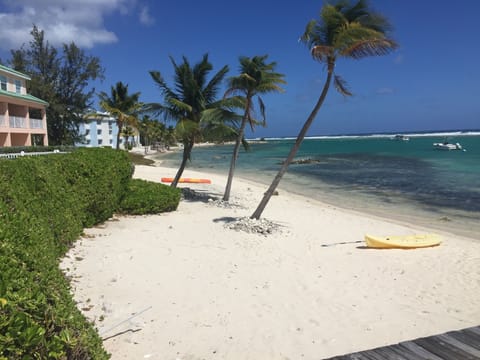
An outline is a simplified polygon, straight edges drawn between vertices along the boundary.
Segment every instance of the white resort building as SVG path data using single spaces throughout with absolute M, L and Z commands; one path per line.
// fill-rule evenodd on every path
M 2 65 L 0 65 L 0 147 L 22 146 L 43 145 L 48 145 L 48 138 L 46 112 L 47 102 L 28 94 L 26 90 L 26 81 L 31 80 L 29 76 Z

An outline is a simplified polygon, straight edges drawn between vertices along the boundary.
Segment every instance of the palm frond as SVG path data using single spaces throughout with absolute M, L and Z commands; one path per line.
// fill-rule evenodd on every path
M 342 51 L 342 55 L 347 55 L 354 59 L 359 59 L 370 56 L 381 56 L 386 55 L 390 53 L 398 47 L 398 45 L 395 41 L 388 39 L 382 38 L 384 39 L 378 39 L 358 41 Z
M 231 110 L 236 109 L 244 109 L 246 104 L 246 100 L 245 97 L 241 96 L 233 96 L 229 97 L 225 97 L 218 101 L 211 104 L 210 104 L 209 108 L 226 108 Z
M 266 108 L 262 98 L 260 97 L 258 97 L 258 104 L 260 112 L 260 114 L 262 118 L 262 122 L 261 123 L 263 127 L 266 125 L 266 114 L 265 110 Z
M 184 118 L 177 122 L 175 129 L 177 135 L 184 140 L 193 138 L 197 135 L 199 134 L 200 130 L 199 124 L 197 122 L 187 119 Z
M 213 102 L 217 94 L 221 84 L 229 70 L 229 67 L 226 65 L 216 73 L 208 83 L 204 90 L 203 89 L 203 94 L 207 102 Z
M 209 124 L 236 124 L 241 120 L 241 116 L 234 112 L 227 109 L 221 108 L 213 108 L 205 110 L 202 114 L 201 120 L 202 126 Z
M 181 101 L 175 98 L 170 98 L 168 99 L 167 100 L 168 104 L 172 105 L 175 108 L 180 112 L 188 113 L 193 111 L 192 106 Z
M 320 62 L 327 62 L 329 58 L 334 56 L 335 50 L 332 46 L 320 45 L 316 45 L 311 48 L 311 54 L 314 59 Z
M 334 77 L 334 85 L 337 91 L 344 96 L 351 96 L 353 95 L 348 88 L 347 85 L 346 81 L 338 75 L 335 74 Z
M 156 84 L 160 90 L 163 96 L 168 97 L 176 97 L 176 95 L 170 88 L 164 79 L 159 71 L 149 71 L 150 74 L 153 80 Z

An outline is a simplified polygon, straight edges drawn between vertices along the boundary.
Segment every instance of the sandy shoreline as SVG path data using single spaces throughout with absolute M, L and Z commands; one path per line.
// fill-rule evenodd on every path
M 224 226 L 230 219 L 251 215 L 266 186 L 235 178 L 231 201 L 237 207 L 225 208 L 203 201 L 182 201 L 177 212 L 153 216 L 115 218 L 96 228 L 88 229 L 63 261 L 62 266 L 73 279 L 72 287 L 80 308 L 94 321 L 113 359 L 318 359 L 480 324 L 480 241 L 441 232 L 445 242 L 439 247 L 413 250 L 367 250 L 361 242 L 365 233 L 380 234 L 409 234 L 429 231 L 420 227 L 344 210 L 279 190 L 280 194 L 272 199 L 263 216 L 282 225 L 281 231 L 267 237 L 228 229 Z M 183 176 L 212 178 L 212 185 L 188 184 L 190 188 L 220 198 L 225 184 L 225 176 L 188 171 Z M 159 167 L 137 166 L 134 177 L 157 181 L 164 176 L 174 176 L 175 169 Z

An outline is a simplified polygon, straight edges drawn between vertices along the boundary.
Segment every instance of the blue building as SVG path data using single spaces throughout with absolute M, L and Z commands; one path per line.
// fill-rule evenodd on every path
M 118 131 L 118 127 L 115 118 L 111 116 L 108 113 L 96 112 L 95 115 L 90 115 L 87 117 L 85 122 L 79 125 L 79 134 L 83 137 L 83 141 L 75 144 L 77 145 L 75 146 L 98 147 L 108 146 L 116 149 L 116 145 Z M 128 142 L 138 147 L 139 139 L 138 131 L 134 128 L 135 135 L 128 138 Z M 121 135 L 120 140 L 120 148 L 123 148 L 125 139 L 122 133 Z

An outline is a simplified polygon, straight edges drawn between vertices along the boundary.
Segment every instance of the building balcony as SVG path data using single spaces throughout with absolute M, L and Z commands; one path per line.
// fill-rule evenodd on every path
M 43 129 L 43 123 L 42 119 L 40 119 L 30 118 L 30 128 L 35 129 Z
M 40 119 L 32 118 L 28 118 L 21 116 L 12 116 L 0 115 L 0 127 L 14 129 L 25 129 L 45 130 L 44 120 Z
M 27 128 L 27 122 L 25 117 L 15 116 L 9 116 L 9 122 L 10 128 Z

